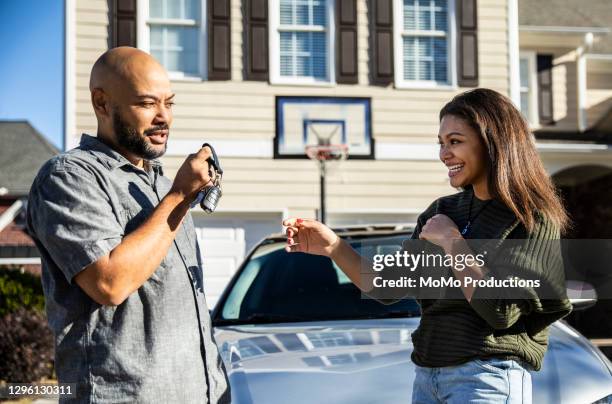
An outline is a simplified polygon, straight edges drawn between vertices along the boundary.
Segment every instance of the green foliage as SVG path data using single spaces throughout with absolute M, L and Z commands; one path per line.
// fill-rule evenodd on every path
M 44 297 L 40 277 L 31 274 L 17 269 L 0 269 L 0 317 L 13 312 L 20 308 L 31 309 L 40 312 L 44 311 Z

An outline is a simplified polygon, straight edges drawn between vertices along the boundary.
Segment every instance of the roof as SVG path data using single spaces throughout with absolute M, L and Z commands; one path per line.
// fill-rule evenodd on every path
M 601 28 L 608 28 L 612 32 L 612 6 L 609 0 L 519 0 L 519 26 L 547 27 Z M 598 54 L 612 54 L 612 33 L 608 33 L 595 42 L 592 49 L 589 53 Z
M 31 185 L 40 167 L 49 159 L 60 152 L 51 144 L 27 121 L 0 121 L 0 139 L 2 147 L 0 147 L 0 188 L 7 188 L 9 196 L 24 196 L 28 194 Z

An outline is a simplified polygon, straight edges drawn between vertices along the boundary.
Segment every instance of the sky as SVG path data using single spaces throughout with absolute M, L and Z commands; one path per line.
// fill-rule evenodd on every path
M 63 4 L 63 0 L 0 0 L 0 12 L 3 22 L 0 26 L 0 40 L 3 45 L 2 60 L 0 64 L 0 120 L 28 120 L 36 129 L 61 150 L 63 145 Z

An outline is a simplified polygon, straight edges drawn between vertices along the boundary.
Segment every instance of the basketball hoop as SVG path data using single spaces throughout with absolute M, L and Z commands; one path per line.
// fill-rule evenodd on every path
M 325 192 L 326 185 L 327 163 L 334 161 L 339 161 L 347 159 L 348 155 L 348 144 L 326 144 L 313 145 L 307 145 L 305 148 L 306 155 L 312 160 L 318 163 L 320 182 L 320 208 L 319 217 L 322 223 L 326 223 Z M 318 140 L 322 143 L 321 139 Z
M 319 162 L 330 161 L 345 160 L 348 156 L 348 145 L 344 144 L 331 144 L 329 145 L 309 145 L 305 147 L 305 152 L 308 157 L 312 160 L 321 161 Z

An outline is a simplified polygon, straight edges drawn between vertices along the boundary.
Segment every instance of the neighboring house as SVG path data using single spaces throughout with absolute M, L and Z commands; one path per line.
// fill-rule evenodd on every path
M 555 174 L 556 183 L 566 196 L 567 206 L 575 222 L 575 228 L 571 236 L 578 238 L 608 238 L 612 236 L 612 211 L 609 207 L 612 196 L 612 156 L 610 152 L 612 141 L 612 5 L 609 0 L 519 0 L 521 108 L 531 123 L 542 147 L 567 147 L 573 150 L 571 156 L 565 153 L 551 153 L 547 155 L 550 170 Z
M 564 195 L 567 207 L 575 224 L 567 238 L 586 239 L 612 239 L 612 156 L 609 152 L 612 141 L 612 3 L 608 0 L 519 0 L 519 15 L 521 79 L 521 107 L 533 125 L 536 137 L 544 145 L 554 142 L 581 152 L 582 156 L 568 160 L 559 155 L 555 158 L 564 169 L 554 170 L 556 183 Z M 567 320 L 590 338 L 607 338 L 604 349 L 608 356 L 612 356 L 612 346 L 609 339 L 612 334 L 612 303 L 609 296 L 600 292 L 600 299 L 595 307 L 583 312 L 573 313 Z M 606 252 L 607 256 L 592 256 L 587 259 L 569 259 L 575 266 L 583 266 L 590 274 L 587 278 L 597 289 L 609 282 L 609 266 L 612 252 Z M 581 250 L 578 246 L 568 250 Z
M 175 118 L 164 163 L 171 177 L 187 154 L 197 150 L 206 139 L 218 149 L 225 171 L 222 197 L 218 211 L 211 215 L 193 211 L 206 262 L 206 289 L 213 303 L 247 250 L 266 234 L 280 229 L 280 219 L 289 216 L 315 217 L 319 206 L 319 179 L 316 164 L 304 158 L 304 143 L 312 143 L 313 133 L 333 134 L 333 142 L 348 142 L 352 158 L 339 164 L 328 174 L 327 213 L 329 224 L 412 222 L 437 197 L 451 193 L 445 170 L 437 156 L 438 110 L 456 94 L 474 87 L 488 87 L 509 95 L 519 106 L 527 91 L 529 100 L 552 87 L 555 103 L 545 109 L 555 123 L 547 139 L 538 142 L 544 161 L 551 175 L 570 167 L 596 164 L 612 168 L 610 149 L 606 143 L 593 143 L 570 117 L 578 109 L 570 103 L 575 77 L 567 77 L 559 89 L 557 80 L 550 86 L 521 83 L 521 50 L 541 51 L 538 44 L 523 46 L 527 33 L 519 29 L 519 1 L 513 0 L 66 0 L 66 148 L 75 147 L 82 132 L 95 133 L 96 123 L 89 99 L 88 78 L 93 63 L 109 46 L 132 45 L 152 53 L 169 69 L 176 95 Z M 533 113 L 530 117 L 539 133 L 548 130 Z M 588 96 L 609 98 L 612 94 L 597 90 Z M 596 40 L 608 33 L 601 25 L 594 33 Z M 596 111 L 586 108 L 592 122 L 599 121 Z M 560 131 L 571 129 L 576 136 L 565 138 Z M 548 56 L 551 49 L 541 49 Z
M 30 186 L 43 163 L 58 153 L 57 149 L 52 145 L 26 121 L 0 121 L 0 185 L 0 265 L 16 265 L 25 266 L 35 271 L 40 271 L 40 260 L 38 251 L 34 243 L 25 230 L 25 213 Z

